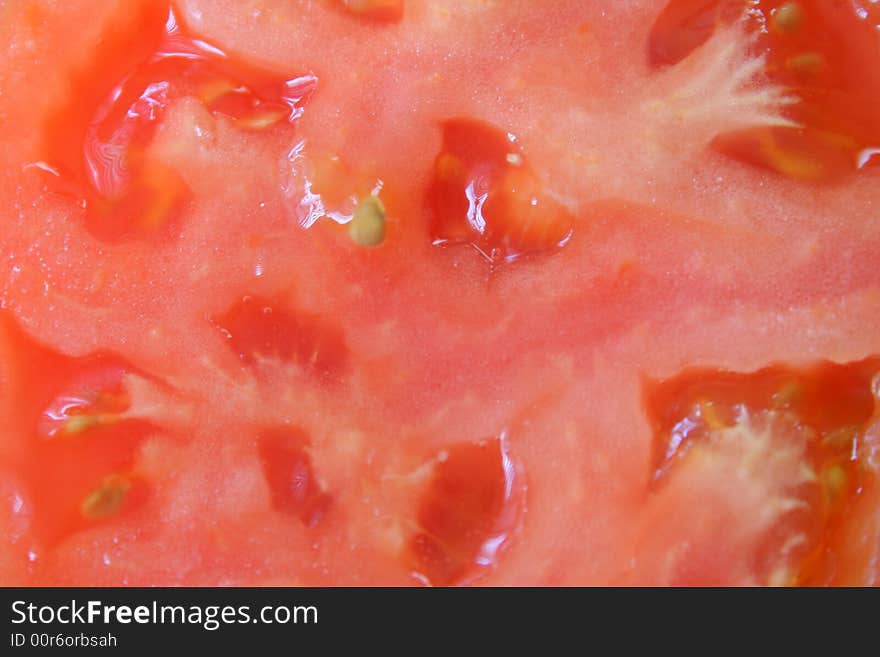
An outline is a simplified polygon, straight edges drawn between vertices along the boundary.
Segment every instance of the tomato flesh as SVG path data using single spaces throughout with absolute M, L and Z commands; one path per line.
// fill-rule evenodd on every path
M 20 584 L 252 585 L 861 584 L 878 582 L 880 523 L 877 301 L 876 169 L 869 154 L 876 126 L 871 5 L 860 18 L 849 3 L 773 3 L 675 2 L 662 12 L 644 52 L 644 40 L 663 2 L 468 2 L 322 2 L 87 0 L 56 4 L 23 0 L 3 7 L 0 115 L 9 126 L 0 143 L 0 414 L 0 582 Z M 346 224 L 367 199 L 381 230 L 360 240 Z M 746 7 L 754 42 L 728 31 Z M 801 98 L 797 105 L 766 103 L 766 88 Z M 726 80 L 748 78 L 733 92 Z

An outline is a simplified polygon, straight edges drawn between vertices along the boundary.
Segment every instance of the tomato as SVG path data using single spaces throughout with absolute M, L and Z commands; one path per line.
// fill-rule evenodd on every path
M 28 585 L 865 585 L 880 581 L 880 320 L 878 197 L 878 15 L 873 2 L 690 0 L 499 2 L 401 0 L 237 3 L 196 0 L 25 0 L 0 6 L 0 121 L 0 413 L 0 583 Z

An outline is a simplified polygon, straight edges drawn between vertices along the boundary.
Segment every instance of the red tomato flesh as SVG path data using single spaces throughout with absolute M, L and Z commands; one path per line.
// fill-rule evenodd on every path
M 143 0 L 23 0 L 0 6 L 0 122 L 0 414 L 0 584 L 345 585 L 862 585 L 880 582 L 880 309 L 877 169 L 880 37 L 875 2 L 673 0 L 520 2 L 422 1 L 223 2 Z

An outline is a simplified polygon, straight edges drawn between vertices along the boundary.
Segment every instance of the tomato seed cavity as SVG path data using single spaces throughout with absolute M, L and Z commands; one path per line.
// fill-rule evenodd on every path
M 229 346 L 247 365 L 254 366 L 261 360 L 276 359 L 286 363 L 293 363 L 323 379 L 331 380 L 337 377 L 347 368 L 348 351 L 341 332 L 317 316 L 294 311 L 281 304 L 256 296 L 246 296 L 223 314 L 214 319 L 214 323 L 222 330 L 228 341 Z
M 435 158 L 433 179 L 428 192 L 428 204 L 432 213 L 431 236 L 434 244 L 471 244 L 492 261 L 508 261 L 527 254 L 552 251 L 563 247 L 572 235 L 574 220 L 568 210 L 548 196 L 536 174 L 529 167 L 514 136 L 486 123 L 460 118 L 446 121 L 443 125 L 443 143 L 441 153 Z
M 172 102 L 187 95 L 199 98 L 209 111 L 230 117 L 238 127 L 248 130 L 266 130 L 286 119 L 292 122 L 302 114 L 302 104 L 315 88 L 316 79 L 312 76 L 289 78 L 253 66 L 188 32 L 169 3 L 136 1 L 136 12 L 126 3 L 124 17 L 112 22 L 105 39 L 95 48 L 92 59 L 75 75 L 67 103 L 56 109 L 45 127 L 46 158 L 52 170 L 58 172 L 59 190 L 86 200 L 88 229 L 98 238 L 108 240 L 155 235 L 174 222 L 188 196 L 188 188 L 172 165 L 158 160 L 150 154 L 150 142 L 165 111 Z
M 432 477 L 420 501 L 417 519 L 420 530 L 410 539 L 409 550 L 415 571 L 432 584 L 443 586 L 464 582 L 497 563 L 499 551 L 508 543 L 520 510 L 519 485 L 514 467 L 507 454 L 503 439 L 498 438 L 475 443 L 463 443 L 444 450 L 435 462 Z
M 785 118 L 793 122 L 793 127 L 759 127 L 719 134 L 713 145 L 715 149 L 735 159 L 799 180 L 829 180 L 863 169 L 869 160 L 863 154 L 880 146 L 880 118 L 874 109 L 880 102 L 880 73 L 874 68 L 861 66 L 857 63 L 877 58 L 877 31 L 880 26 L 880 5 L 854 12 L 824 0 L 671 0 L 655 21 L 648 40 L 648 60 L 656 68 L 677 64 L 717 32 L 741 20 L 754 35 L 753 55 L 765 57 L 764 70 L 768 82 L 800 100 L 785 108 Z
M 833 583 L 835 554 L 841 547 L 848 516 L 864 487 L 873 481 L 877 474 L 865 461 L 863 440 L 875 420 L 877 403 L 871 384 L 880 368 L 880 357 L 849 364 L 821 363 L 804 369 L 778 365 L 751 374 L 705 370 L 690 371 L 665 381 L 648 384 L 645 390 L 646 405 L 655 435 L 653 489 L 660 490 L 671 477 L 711 461 L 737 475 L 746 487 L 775 492 L 773 499 L 765 499 L 763 513 L 780 513 L 762 548 L 761 565 L 766 583 L 811 585 Z
M 332 497 L 323 490 L 314 473 L 311 457 L 308 452 L 309 438 L 305 432 L 299 429 L 284 427 L 265 430 L 260 436 L 258 448 L 265 478 L 269 487 L 273 507 L 283 513 L 297 517 L 307 527 L 312 528 L 317 526 L 323 519 L 332 505 Z

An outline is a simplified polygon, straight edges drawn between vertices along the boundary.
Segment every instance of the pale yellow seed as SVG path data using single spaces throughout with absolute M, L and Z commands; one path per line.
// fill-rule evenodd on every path
M 102 423 L 99 415 L 74 415 L 67 420 L 64 425 L 64 432 L 68 434 L 80 434 Z
M 835 501 L 845 494 L 848 486 L 848 479 L 847 474 L 841 465 L 833 465 L 826 468 L 822 473 L 821 480 L 830 500 Z
M 204 85 L 201 90 L 200 97 L 203 103 L 208 104 L 212 103 L 222 98 L 231 92 L 235 90 L 236 86 L 229 81 L 222 79 L 218 79 L 210 82 Z
M 715 431 L 726 428 L 728 425 L 722 417 L 717 408 L 712 402 L 704 400 L 700 400 L 697 405 L 701 416 L 710 430 Z
M 120 477 L 109 477 L 101 486 L 86 497 L 81 506 L 81 514 L 87 518 L 94 519 L 105 518 L 117 514 L 121 509 L 131 485 L 127 479 Z
M 830 448 L 849 452 L 852 448 L 854 440 L 856 440 L 859 429 L 853 426 L 845 426 L 833 430 L 826 434 L 822 442 Z
M 258 131 L 275 125 L 285 118 L 286 113 L 282 111 L 271 111 L 256 115 L 249 118 L 241 118 L 236 121 L 236 125 L 243 129 Z
M 771 22 L 773 28 L 779 32 L 786 34 L 791 34 L 799 30 L 803 23 L 805 18 L 803 10 L 798 2 L 787 2 L 778 8 L 772 17 Z
M 773 588 L 792 587 L 795 581 L 788 566 L 783 565 L 776 568 L 770 575 L 767 581 L 767 586 Z
M 355 210 L 353 217 L 348 227 L 349 236 L 359 246 L 370 248 L 378 246 L 384 242 L 386 230 L 386 210 L 379 198 L 373 195 L 368 195 L 362 199 Z
M 809 52 L 794 56 L 786 60 L 786 68 L 790 71 L 803 77 L 814 77 L 820 74 L 824 70 L 826 63 L 824 58 L 821 54 L 813 52 Z
M 73 415 L 67 420 L 63 426 L 63 432 L 70 435 L 74 435 L 82 433 L 97 427 L 112 424 L 120 419 L 120 415 L 111 413 L 100 413 L 91 415 Z
M 777 407 L 786 406 L 797 401 L 803 395 L 803 386 L 798 380 L 792 380 L 785 383 L 773 396 L 773 401 Z
M 387 7 L 390 3 L 386 0 L 343 0 L 343 4 L 353 13 L 358 14 L 364 14 L 383 9 Z

